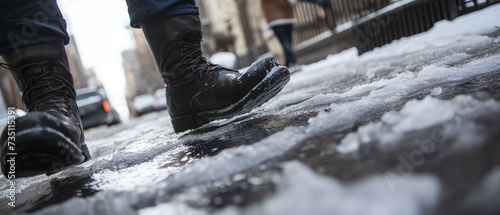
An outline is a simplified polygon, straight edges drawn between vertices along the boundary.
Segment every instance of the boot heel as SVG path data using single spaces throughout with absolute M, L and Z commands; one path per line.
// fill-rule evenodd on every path
M 91 158 L 91 156 L 87 146 L 85 143 L 81 143 L 83 144 L 80 147 L 81 151 L 82 149 L 82 154 L 83 154 L 85 158 L 84 162 L 90 160 Z
M 196 114 L 192 114 L 194 115 L 190 115 L 173 119 L 171 120 L 175 133 L 177 133 L 182 132 L 187 130 L 192 129 L 199 127 L 206 123 L 201 122 Z

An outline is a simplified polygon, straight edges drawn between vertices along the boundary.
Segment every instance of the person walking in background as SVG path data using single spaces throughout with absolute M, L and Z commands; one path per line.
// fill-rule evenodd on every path
M 287 0 L 262 0 L 260 1 L 263 14 L 268 24 L 269 28 L 271 28 L 276 36 L 277 36 L 283 49 L 285 56 L 285 64 L 289 69 L 291 73 L 296 72 L 301 70 L 301 65 L 298 64 L 295 54 L 292 48 L 292 38 L 293 24 L 295 23 L 295 19 L 292 4 Z
M 0 161 L 2 173 L 9 179 L 38 175 L 54 173 L 70 166 L 79 164 L 90 159 L 90 154 L 85 143 L 82 125 L 75 100 L 75 92 L 65 47 L 69 40 L 65 22 L 55 0 L 0 0 L 0 53 L 7 64 L 0 64 L 10 70 L 22 94 L 22 101 L 28 111 L 26 116 L 13 120 L 16 135 L 5 127 L 0 139 Z M 227 118 L 247 112 L 269 100 L 279 92 L 289 80 L 291 74 L 272 57 L 262 59 L 251 65 L 246 71 L 241 73 L 213 64 L 202 56 L 201 47 L 202 36 L 198 8 L 193 0 L 126 0 L 132 27 L 142 28 L 152 52 L 166 87 L 167 106 L 175 133 L 199 127 L 213 120 Z M 12 165 L 15 165 L 15 174 L 12 174 Z M 103 40 L 113 40 L 103 36 Z

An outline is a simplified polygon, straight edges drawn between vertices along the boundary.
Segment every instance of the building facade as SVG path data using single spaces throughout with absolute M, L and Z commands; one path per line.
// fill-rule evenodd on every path
M 81 60 L 77 45 L 76 46 L 75 40 L 73 36 L 70 36 L 70 41 L 68 45 L 66 45 L 66 49 L 69 63 L 70 70 L 73 76 L 74 85 L 75 89 L 79 89 L 89 87 L 83 64 Z
M 204 42 L 204 53 L 209 56 L 217 52 L 222 51 L 217 45 L 215 35 L 225 34 L 234 36 L 234 47 L 229 50 L 239 57 L 239 66 L 243 67 L 247 66 L 260 56 L 269 51 L 268 44 L 269 38 L 265 37 L 268 28 L 261 11 L 260 1 L 234 0 L 219 0 L 215 1 L 205 0 L 196 0 L 200 10 L 200 16 L 203 28 L 202 27 Z
M 131 31 L 136 43 L 136 49 L 122 52 L 122 65 L 125 73 L 126 83 L 126 99 L 129 110 L 132 114 L 134 112 L 132 104 L 134 97 L 143 94 L 153 94 L 155 90 L 164 88 L 164 83 L 162 78 L 159 73 L 153 56 L 146 39 L 141 29 L 130 28 Z

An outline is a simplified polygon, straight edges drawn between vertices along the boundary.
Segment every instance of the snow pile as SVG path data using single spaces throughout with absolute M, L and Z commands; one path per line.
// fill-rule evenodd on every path
M 500 67 L 500 53 L 489 54 L 479 58 L 469 53 L 474 49 L 481 50 L 489 47 L 498 45 L 498 38 L 492 38 L 481 34 L 497 30 L 500 25 L 500 20 L 495 18 L 500 10 L 500 5 L 494 5 L 480 12 L 461 17 L 452 22 L 442 21 L 448 24 L 438 24 L 430 32 L 397 41 L 361 56 L 357 56 L 354 49 L 347 50 L 339 54 L 330 56 L 323 61 L 310 65 L 304 66 L 303 72 L 294 74 L 280 97 L 274 99 L 263 107 L 259 112 L 277 112 L 281 114 L 289 114 L 297 111 L 326 106 L 329 110 L 310 120 L 309 132 L 316 133 L 329 129 L 351 127 L 359 118 L 380 111 L 384 108 L 389 109 L 405 102 L 405 98 L 421 93 L 426 93 L 437 96 L 442 93 L 443 87 L 450 83 L 462 81 L 480 75 L 497 72 Z M 385 78 L 352 87 L 344 92 L 323 93 L 337 83 L 325 83 L 325 80 L 334 80 L 341 75 L 350 75 L 354 77 L 361 75 L 370 79 L 384 73 Z M 435 102 L 427 105 L 440 105 L 444 103 Z M 470 27 L 472 31 L 463 31 Z M 407 129 L 412 129 L 411 125 L 407 125 Z M 483 20 L 492 20 L 487 22 Z
M 310 120 L 310 125 L 308 130 L 315 133 L 334 128 L 350 127 L 354 123 L 365 115 L 379 111 L 384 108 L 390 108 L 397 105 L 413 94 L 419 93 L 425 90 L 431 91 L 436 86 L 445 84 L 454 81 L 463 80 L 476 75 L 495 72 L 500 66 L 500 61 L 494 60 L 500 58 L 500 54 L 498 53 L 493 56 L 487 58 L 486 61 L 496 63 L 486 64 L 482 64 L 485 59 L 473 61 L 459 68 L 455 68 L 437 67 L 432 65 L 425 67 L 420 73 L 404 72 L 391 79 L 378 81 L 356 87 L 345 93 L 341 94 L 331 94 L 315 96 L 299 104 L 285 108 L 282 112 L 294 111 L 308 107 L 314 107 L 320 103 L 325 104 L 330 104 L 330 111 L 320 113 L 318 117 Z M 341 102 L 344 100 L 353 100 L 350 102 Z M 429 105 L 434 105 L 430 102 Z M 413 128 L 418 130 L 418 127 Z M 410 127 L 405 129 L 412 129 Z
M 339 152 L 344 153 L 355 152 L 362 144 L 376 143 L 378 147 L 390 147 L 402 142 L 408 132 L 413 132 L 425 129 L 433 129 L 437 132 L 440 132 L 440 137 L 430 137 L 435 142 L 442 142 L 444 138 L 451 136 L 457 137 L 453 146 L 454 149 L 467 149 L 474 146 L 479 146 L 483 141 L 479 126 L 472 122 L 480 117 L 486 117 L 500 114 L 500 103 L 492 99 L 485 101 L 479 101 L 471 96 L 458 96 L 450 100 L 440 100 L 429 96 L 422 100 L 415 100 L 407 102 L 401 111 L 390 111 L 382 116 L 381 121 L 373 122 L 358 128 L 357 132 L 348 134 L 341 142 L 338 148 Z M 412 140 L 411 142 L 423 141 L 425 140 Z M 444 131 L 442 127 L 447 127 Z
M 317 174 L 311 169 L 299 162 L 294 161 L 286 164 L 284 167 L 282 176 L 276 179 L 278 190 L 277 194 L 264 202 L 260 205 L 251 206 L 246 209 L 240 209 L 233 207 L 227 208 L 219 213 L 223 215 L 238 214 L 286 214 L 290 215 L 315 214 L 355 214 L 378 215 L 387 214 L 410 215 L 425 214 L 430 213 L 439 198 L 440 189 L 441 185 L 435 177 L 426 175 L 414 175 L 406 181 L 393 192 L 392 192 L 383 176 L 375 176 L 356 182 L 349 184 L 345 184 L 335 179 Z
M 173 214 L 182 215 L 205 215 L 209 214 L 205 212 L 204 211 L 192 208 L 182 203 L 179 203 L 175 202 L 173 203 L 167 203 L 161 204 L 156 207 L 152 208 L 148 208 L 140 210 L 139 213 L 141 215 L 154 215 L 163 214 L 167 215 L 170 214 L 175 215 Z

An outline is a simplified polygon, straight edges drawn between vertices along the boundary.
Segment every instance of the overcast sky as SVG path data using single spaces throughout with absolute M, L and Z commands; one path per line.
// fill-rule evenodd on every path
M 92 68 L 105 87 L 112 103 L 122 116 L 128 114 L 125 104 L 125 78 L 123 70 L 121 53 L 125 50 L 135 48 L 135 43 L 132 36 L 132 32 L 127 28 L 129 25 L 129 19 L 125 0 L 58 0 L 59 7 L 68 23 L 68 32 L 75 37 L 75 41 L 78 47 L 83 64 L 85 68 Z

